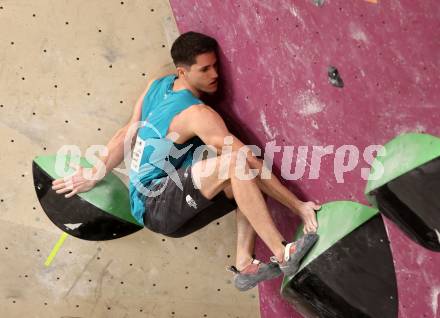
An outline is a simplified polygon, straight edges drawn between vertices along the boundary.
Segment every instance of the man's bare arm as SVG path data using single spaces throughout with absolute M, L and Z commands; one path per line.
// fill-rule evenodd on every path
M 114 136 L 110 140 L 107 145 L 107 155 L 99 157 L 101 164 L 98 164 L 91 168 L 91 174 L 95 175 L 92 180 L 86 177 L 84 172 L 88 169 L 77 166 L 74 174 L 68 177 L 56 179 L 52 183 L 52 189 L 57 191 L 56 193 L 61 194 L 68 193 L 64 195 L 67 198 L 72 197 L 74 194 L 88 191 L 94 187 L 104 176 L 121 163 L 124 157 L 124 142 L 125 138 L 130 138 L 131 141 L 137 132 L 137 129 L 129 129 L 132 125 L 137 123 L 141 118 L 142 104 L 145 96 L 154 80 L 151 80 L 135 104 L 132 116 L 127 124 L 116 132 Z
M 149 89 L 151 85 L 155 79 L 150 81 L 145 89 L 138 99 L 134 107 L 133 113 L 128 123 L 117 131 L 107 144 L 108 154 L 107 156 L 101 156 L 100 159 L 104 164 L 105 168 L 105 174 L 106 174 L 116 167 L 123 161 L 124 157 L 124 140 L 126 139 L 131 141 L 130 147 L 135 140 L 134 138 L 137 132 L 137 129 L 135 125 L 141 118 L 143 100 Z M 94 169 L 95 173 L 97 171 L 97 167 L 95 165 Z
M 124 140 L 126 139 L 131 141 L 130 147 L 131 149 L 135 141 L 135 137 L 138 129 L 134 128 L 136 123 L 141 120 L 142 107 L 143 101 L 150 87 L 154 81 L 158 78 L 169 75 L 173 74 L 166 70 L 162 70 L 159 72 L 160 76 L 155 76 L 147 85 L 145 89 L 138 99 L 134 107 L 133 113 L 131 118 L 127 124 L 116 132 L 115 134 L 107 144 L 108 154 L 107 156 L 101 156 L 100 159 L 105 165 L 105 174 L 106 174 L 119 165 L 124 159 Z M 94 171 L 97 172 L 97 167 L 94 167 Z

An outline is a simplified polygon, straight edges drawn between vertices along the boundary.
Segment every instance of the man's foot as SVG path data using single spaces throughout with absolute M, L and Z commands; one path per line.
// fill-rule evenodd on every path
M 299 265 L 301 261 L 314 245 L 319 238 L 318 234 L 314 233 L 308 233 L 296 241 L 291 243 L 288 243 L 285 247 L 284 257 L 281 263 L 277 260 L 275 256 L 270 257 L 271 261 L 278 264 L 281 271 L 287 276 L 293 275 L 298 271 Z
M 234 266 L 227 267 L 227 270 L 234 273 L 234 284 L 237 289 L 241 291 L 246 291 L 256 286 L 260 282 L 266 280 L 275 278 L 281 275 L 282 273 L 278 265 L 272 262 L 272 263 L 267 264 L 255 259 L 252 259 L 252 262 L 240 271 Z

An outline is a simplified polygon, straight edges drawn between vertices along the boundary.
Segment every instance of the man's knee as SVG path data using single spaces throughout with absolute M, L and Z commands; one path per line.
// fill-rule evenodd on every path
M 240 151 L 238 152 L 231 152 L 231 163 L 229 167 L 229 180 L 233 177 L 237 178 L 241 180 L 251 180 L 259 177 L 260 173 L 259 169 L 252 168 L 251 162 L 249 157 L 247 157 L 245 153 Z
M 241 171 L 249 169 L 249 163 L 247 159 L 243 154 L 236 151 L 233 151 L 229 153 L 223 154 L 219 156 L 213 160 L 214 158 L 209 159 L 198 162 L 193 165 L 192 170 L 193 175 L 199 184 L 201 179 L 207 178 L 211 183 L 219 181 L 223 184 L 228 181 L 232 178 L 237 176 L 237 171 L 239 175 Z
M 233 151 L 227 154 L 219 156 L 219 179 L 230 179 L 236 176 L 238 170 L 243 170 L 241 169 L 247 170 L 249 167 L 249 163 L 247 158 L 244 154 L 237 151 Z

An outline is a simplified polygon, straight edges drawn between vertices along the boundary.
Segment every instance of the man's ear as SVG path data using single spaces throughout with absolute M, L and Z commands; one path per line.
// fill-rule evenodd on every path
M 179 78 L 185 78 L 187 73 L 190 71 L 190 67 L 182 65 L 176 67 L 177 74 Z

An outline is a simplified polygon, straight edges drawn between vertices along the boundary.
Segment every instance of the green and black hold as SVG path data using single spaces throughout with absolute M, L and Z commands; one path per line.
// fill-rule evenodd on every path
M 378 154 L 372 164 L 371 175 L 379 174 L 380 177 L 369 180 L 365 191 L 368 201 L 376 207 L 385 215 L 393 221 L 413 240 L 428 249 L 439 252 L 440 248 L 440 138 L 428 134 L 414 133 L 400 135 L 388 142 Z
M 61 177 L 56 171 L 55 166 L 57 159 L 56 154 L 46 156 L 37 156 L 33 161 L 32 167 L 35 190 L 39 201 L 44 211 L 52 222 L 63 231 L 75 237 L 86 240 L 98 241 L 116 239 L 133 233 L 143 228 L 133 217 L 130 212 L 130 204 L 128 190 L 124 183 L 114 174 L 110 172 L 90 191 L 77 194 L 70 198 L 66 198 L 52 190 L 52 181 Z M 71 156 L 58 156 L 58 160 L 64 164 L 64 171 L 70 173 L 74 170 L 68 166 L 70 161 L 77 160 L 82 167 L 89 167 L 93 166 L 84 158 L 75 158 Z
M 357 317 L 362 318 L 385 317 L 393 318 L 398 316 L 398 300 L 397 285 L 393 259 L 385 226 L 378 210 L 355 202 L 347 201 L 337 201 L 323 204 L 321 210 L 317 212 L 319 240 L 302 261 L 299 269 L 296 274 L 284 278 L 281 289 L 281 295 L 295 307 L 305 317 Z M 301 225 L 296 232 L 295 241 L 302 236 L 303 230 Z

